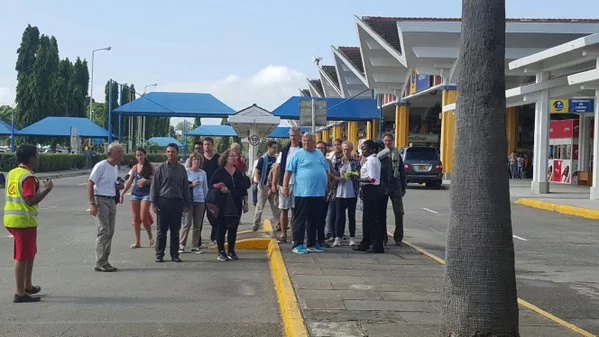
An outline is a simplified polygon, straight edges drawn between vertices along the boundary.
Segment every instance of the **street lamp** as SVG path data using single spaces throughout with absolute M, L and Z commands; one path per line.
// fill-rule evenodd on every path
M 94 49 L 92 52 L 91 74 L 90 79 L 90 95 L 89 110 L 90 120 L 94 121 L 93 120 L 93 113 L 92 109 L 93 99 L 93 84 L 94 64 L 94 55 L 96 51 L 101 51 L 106 50 L 104 51 L 109 51 L 111 50 L 111 46 L 110 46 L 102 48 Z
M 145 141 L 146 120 L 146 116 L 141 116 L 141 120 L 140 137 L 141 135 L 140 140 Z M 148 87 L 156 87 L 157 85 L 157 83 L 152 83 L 154 84 L 149 84 L 144 86 L 144 90 L 143 95 L 145 95 Z

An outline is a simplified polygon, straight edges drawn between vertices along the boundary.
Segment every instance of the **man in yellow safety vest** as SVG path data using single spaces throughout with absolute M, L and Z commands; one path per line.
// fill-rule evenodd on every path
M 37 225 L 38 205 L 49 193 L 53 187 L 52 180 L 44 179 L 44 189 L 40 191 L 39 180 L 34 176 L 33 169 L 39 164 L 39 155 L 37 149 L 34 145 L 22 145 L 17 149 L 16 154 L 19 166 L 8 173 L 6 188 L 6 199 L 4 211 L 4 225 L 14 238 L 14 249 L 16 292 L 12 301 L 16 303 L 39 302 L 41 297 L 31 295 L 39 293 L 42 287 L 32 285 L 32 275 L 34 259 L 37 251 Z

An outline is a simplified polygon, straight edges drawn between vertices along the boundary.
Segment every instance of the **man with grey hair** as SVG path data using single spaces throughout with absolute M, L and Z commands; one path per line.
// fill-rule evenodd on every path
M 279 154 L 276 161 L 277 165 L 273 174 L 274 176 L 274 180 L 271 189 L 271 194 L 279 194 L 279 201 L 278 203 L 280 211 L 280 222 L 282 234 L 279 240 L 281 242 L 287 242 L 287 229 L 289 225 L 289 210 L 294 207 L 293 192 L 294 180 L 292 175 L 288 185 L 289 194 L 285 195 L 282 193 L 283 179 L 287 162 L 289 162 L 297 150 L 301 149 L 301 129 L 298 127 L 291 127 L 289 132 L 290 142 Z
M 107 153 L 107 159 L 99 162 L 95 165 L 90 175 L 87 186 L 88 197 L 90 204 L 89 214 L 97 218 L 96 257 L 95 271 L 106 272 L 113 272 L 118 269 L 113 266 L 108 261 L 111 250 L 111 243 L 115 228 L 116 206 L 119 191 L 124 188 L 124 181 L 118 175 L 118 166 L 122 161 L 124 157 L 123 147 L 117 143 L 113 143 L 108 146 Z
M 292 230 L 293 236 L 293 252 L 297 254 L 305 254 L 309 252 L 321 253 L 327 251 L 319 245 L 324 239 L 324 219 L 323 214 L 324 200 L 328 182 L 328 175 L 330 168 L 322 152 L 316 150 L 316 143 L 314 135 L 310 133 L 305 133 L 302 138 L 303 149 L 298 150 L 286 165 L 282 189 L 284 197 L 290 197 L 289 184 L 294 174 L 294 196 L 295 210 Z M 307 250 L 304 246 L 304 238 L 307 231 Z

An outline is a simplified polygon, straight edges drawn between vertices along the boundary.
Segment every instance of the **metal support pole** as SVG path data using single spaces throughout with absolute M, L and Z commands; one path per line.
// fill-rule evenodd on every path
M 90 95 L 89 110 L 90 120 L 94 121 L 93 120 L 93 112 L 92 108 L 93 102 L 93 86 L 94 66 L 94 57 L 95 51 L 96 50 L 92 51 L 91 71 L 90 82 Z
M 110 79 L 109 82 L 109 88 L 108 93 L 109 95 L 108 104 L 108 144 L 112 143 L 112 86 L 112 79 Z
M 315 101 L 313 97 L 311 100 L 311 119 L 312 123 L 311 127 L 312 129 L 311 131 L 314 135 L 315 129 Z M 253 158 L 252 159 L 253 161 Z

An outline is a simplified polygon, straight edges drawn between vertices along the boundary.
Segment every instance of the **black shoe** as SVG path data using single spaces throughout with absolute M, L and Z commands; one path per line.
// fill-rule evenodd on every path
M 176 263 L 184 262 L 178 257 L 174 257 L 170 259 L 174 262 L 178 262 Z
M 13 300 L 14 303 L 26 303 L 39 302 L 41 301 L 41 297 L 35 296 L 30 296 L 29 294 L 25 293 L 24 295 L 20 296 L 15 294 Z
M 230 260 L 238 260 L 238 257 L 236 253 L 234 252 L 236 251 L 229 251 L 227 255 Z
M 369 248 L 370 247 L 361 243 L 359 244 L 352 249 L 355 251 L 367 251 Z
M 225 261 L 229 261 L 230 260 L 226 253 L 224 252 L 226 251 L 221 251 L 218 253 L 217 260 L 225 262 Z
M 30 289 L 25 289 L 25 293 L 29 295 L 32 295 L 37 294 L 41 291 L 41 287 L 39 286 L 32 286 L 32 288 Z
M 321 243 L 320 242 L 320 246 L 326 248 L 331 248 L 331 245 L 329 243 L 325 242 Z
M 102 272 L 115 272 L 117 269 L 109 265 L 103 265 L 105 266 L 95 267 L 94 269 L 95 271 Z
M 155 262 L 160 263 L 164 262 L 164 261 L 163 257 L 156 257 Z
M 104 266 L 111 269 L 114 269 L 111 271 L 115 271 L 119 270 L 117 268 L 113 266 L 108 263 Z

